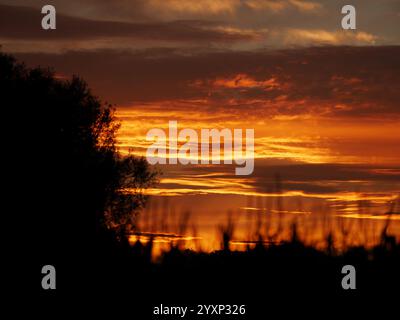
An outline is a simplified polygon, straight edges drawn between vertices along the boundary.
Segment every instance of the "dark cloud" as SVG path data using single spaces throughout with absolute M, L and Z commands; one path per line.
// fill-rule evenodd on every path
M 56 9 L 58 13 L 65 15 L 90 19 L 94 20 L 117 21 L 135 21 L 152 20 L 151 17 L 146 17 L 144 7 L 145 9 L 146 0 L 115 0 L 111 1 L 107 0 L 71 0 L 67 1 L 63 0 L 52 0 L 51 2 L 43 0 L 0 0 L 0 4 L 3 4 L 11 6 L 30 7 L 40 12 L 43 6 L 49 4 L 53 5 Z
M 208 99 L 209 112 L 221 108 L 229 108 L 235 115 L 235 110 L 267 116 L 280 115 L 294 115 L 308 113 L 322 114 L 326 116 L 359 117 L 384 117 L 390 115 L 395 117 L 399 116 L 400 68 L 400 46 L 374 47 L 335 47 L 334 46 L 272 51 L 238 52 L 226 51 L 204 52 L 194 53 L 193 48 L 185 52 L 172 49 L 152 49 L 141 51 L 119 51 L 111 50 L 66 52 L 62 55 L 54 54 L 22 54 L 16 55 L 29 64 L 55 67 L 57 71 L 67 75 L 78 74 L 85 78 L 101 97 L 118 104 L 130 104 L 136 101 L 154 101 L 194 99 Z M 251 81 L 241 87 L 240 83 L 234 79 L 238 74 L 247 75 Z M 274 82 L 269 88 L 269 84 L 272 78 Z M 216 85 L 218 78 L 222 84 Z
M 132 36 L 140 39 L 150 37 L 154 40 L 165 40 L 188 41 L 187 33 L 194 32 L 193 42 L 200 41 L 207 41 L 229 42 L 233 40 L 244 40 L 240 47 L 262 47 L 266 45 L 276 47 L 287 47 L 291 45 L 307 45 L 320 43 L 361 45 L 368 44 L 399 44 L 399 34 L 398 30 L 399 14 L 395 0 L 381 0 L 378 6 L 374 0 L 352 1 L 357 9 L 357 32 L 341 32 L 341 7 L 348 3 L 344 1 L 254 0 L 221 0 L 217 2 L 210 0 L 186 0 L 184 4 L 175 0 L 126 0 L 108 1 L 102 0 L 70 1 L 56 0 L 52 1 L 64 25 L 64 29 L 45 36 L 32 31 L 37 28 L 38 23 L 26 25 L 32 18 L 21 12 L 29 6 L 35 16 L 39 16 L 40 8 L 47 3 L 40 0 L 0 0 L 0 3 L 15 6 L 11 15 L 17 20 L 21 13 L 26 19 L 19 20 L 20 32 L 15 31 L 17 23 L 13 24 L 14 30 L 9 35 L 17 35 L 20 40 L 23 33 L 28 37 L 24 40 L 35 39 L 51 39 L 55 36 L 74 38 L 106 36 L 121 37 Z M 198 25 L 199 20 L 202 26 L 218 26 L 220 29 L 206 30 Z M 197 23 L 185 22 L 182 26 L 174 22 L 181 21 L 197 21 Z M 10 11 L 3 5 L 2 12 Z M 248 40 L 254 40 L 250 46 Z M 5 13 L 3 18 L 7 19 Z
M 333 164 L 309 164 L 283 165 L 272 166 L 263 164 L 262 160 L 256 163 L 254 175 L 255 181 L 253 185 L 258 191 L 265 192 L 276 192 L 276 178 L 279 174 L 282 191 L 302 191 L 307 194 L 330 194 L 342 192 L 368 192 L 374 190 L 374 192 L 392 192 L 396 190 L 400 193 L 400 167 L 384 167 L 363 165 Z M 392 170 L 397 172 L 390 174 L 384 174 L 385 170 Z
M 400 166 L 357 165 L 359 164 L 312 164 L 289 161 L 272 161 L 268 159 L 256 159 L 254 172 L 248 179 L 247 184 L 259 192 L 266 193 L 270 193 L 296 191 L 303 191 L 305 194 L 326 195 L 343 192 L 368 192 L 373 191 L 377 193 L 393 193 L 400 192 Z M 236 180 L 239 177 L 234 175 L 234 169 L 235 165 L 219 165 L 206 167 L 198 165 L 194 166 L 179 167 L 179 170 L 170 170 L 169 166 L 163 166 L 164 174 L 164 178 L 172 177 L 177 179 L 190 176 L 193 181 L 197 175 L 212 174 L 212 179 Z M 163 184 L 164 187 L 173 189 L 183 187 L 177 183 L 172 183 L 168 184 Z M 192 189 L 201 189 L 201 185 Z M 277 181 L 279 181 L 280 188 L 277 187 Z
M 209 28 L 215 24 L 198 21 L 147 22 L 140 22 L 142 23 L 92 20 L 57 14 L 57 30 L 46 31 L 41 28 L 41 21 L 43 17 L 40 10 L 27 7 L 20 7 L 0 5 L 0 38 L 8 39 L 33 41 L 34 40 L 51 40 L 55 41 L 70 40 L 81 40 L 85 39 L 92 40 L 98 38 L 127 38 L 145 40 L 156 40 L 180 42 L 228 42 L 248 39 L 252 36 L 236 33 L 231 33 L 220 30 L 213 30 Z
M 193 42 L 200 41 L 249 40 L 250 34 L 262 34 L 262 41 L 252 41 L 252 47 L 262 47 L 266 46 L 283 47 L 294 45 L 309 45 L 321 43 L 361 45 L 368 44 L 399 44 L 400 39 L 399 28 L 400 13 L 397 0 L 382 0 L 378 3 L 374 0 L 355 0 L 351 3 L 357 8 L 357 32 L 341 32 L 341 7 L 349 3 L 345 1 L 315 0 L 203 0 L 185 0 L 185 3 L 175 0 L 119 0 L 111 1 L 101 0 L 71 1 L 57 0 L 52 1 L 65 28 L 45 36 L 34 31 L 40 24 L 31 22 L 32 18 L 21 12 L 25 6 L 29 6 L 36 17 L 40 12 L 40 8 L 48 2 L 40 0 L 0 0 L 0 3 L 19 7 L 9 17 L 17 19 L 21 13 L 26 19 L 19 19 L 20 32 L 15 31 L 15 22 L 13 32 L 6 34 L 17 36 L 21 40 L 24 34 L 32 39 L 51 39 L 55 36 L 59 37 L 78 38 L 105 36 L 121 37 L 132 36 L 140 39 L 150 37 L 154 40 L 165 40 L 188 41 L 188 33 L 194 32 Z M 213 31 L 200 28 L 198 24 L 187 23 L 180 25 L 173 21 L 202 21 L 203 26 L 217 25 L 222 28 Z M 238 31 L 236 33 L 220 31 L 224 28 Z M 251 47 L 248 42 L 243 42 L 240 47 Z M 10 10 L 2 6 L 3 13 Z M 4 13 L 2 18 L 8 19 Z M 135 25 L 141 22 L 145 25 Z

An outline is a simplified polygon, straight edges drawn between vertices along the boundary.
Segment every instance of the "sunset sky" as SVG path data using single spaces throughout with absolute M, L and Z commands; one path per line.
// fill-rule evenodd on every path
M 338 220 L 360 220 L 382 222 L 388 209 L 387 203 L 400 193 L 400 0 L 355 0 L 349 1 L 307 0 L 94 0 L 76 1 L 0 0 L 0 42 L 3 51 L 14 54 L 30 66 L 53 67 L 59 79 L 67 79 L 75 74 L 84 78 L 98 97 L 115 105 L 122 124 L 118 137 L 120 152 L 144 155 L 149 144 L 145 139 L 148 129 L 168 127 L 168 121 L 177 120 L 179 128 L 238 128 L 255 130 L 255 171 L 250 176 L 234 176 L 235 165 L 163 166 L 160 184 L 149 192 L 154 196 L 140 221 L 143 231 L 160 233 L 160 239 L 171 233 L 202 239 L 202 246 L 209 249 L 217 246 L 216 228 L 227 220 L 227 212 L 232 212 L 238 226 L 237 241 L 250 238 L 255 227 L 252 223 L 258 214 L 282 214 L 286 223 L 296 221 L 317 233 L 324 232 L 321 226 L 313 228 L 314 220 L 327 213 Z M 176 216 L 187 211 L 191 213 L 190 230 L 178 230 L 161 224 L 164 215 Z M 45 31 L 41 29 L 41 6 L 53 4 L 57 11 L 57 30 Z M 357 11 L 357 30 L 341 29 L 341 8 L 346 4 L 353 4 Z M 393 230 L 400 236 L 399 215 L 393 215 Z M 283 208 L 279 208 L 277 196 L 283 199 Z M 365 228 L 376 228 L 370 224 Z

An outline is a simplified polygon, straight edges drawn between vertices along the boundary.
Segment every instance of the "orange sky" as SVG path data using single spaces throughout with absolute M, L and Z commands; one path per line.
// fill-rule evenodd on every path
M 158 233 L 158 241 L 184 238 L 190 245 L 210 249 L 218 248 L 217 226 L 226 223 L 228 212 L 232 212 L 237 228 L 235 238 L 238 245 L 246 240 L 252 240 L 257 232 L 257 218 L 277 229 L 282 218 L 286 237 L 294 220 L 301 226 L 303 236 L 311 242 L 332 229 L 338 230 L 348 223 L 354 234 L 353 243 L 376 240 L 390 201 L 400 194 L 400 107 L 400 6 L 397 0 L 355 0 L 351 3 L 357 8 L 357 30 L 342 30 L 340 9 L 347 1 L 309 0 L 184 0 L 141 0 L 51 1 L 57 10 L 57 31 L 44 33 L 40 26 L 40 0 L 0 0 L 0 43 L 4 51 L 12 53 L 31 66 L 48 66 L 55 69 L 60 79 L 68 79 L 73 73 L 83 77 L 97 96 L 116 106 L 116 114 L 122 125 L 118 135 L 118 146 L 122 154 L 144 155 L 149 142 L 144 137 L 151 128 L 166 128 L 169 121 L 178 121 L 179 128 L 255 129 L 255 171 L 249 176 L 234 176 L 234 165 L 162 166 L 163 174 L 159 185 L 148 192 L 153 195 L 147 209 L 140 217 L 141 232 Z M 191 212 L 186 230 L 179 229 L 179 220 L 184 212 Z M 400 236 L 397 213 L 393 218 L 393 232 Z M 364 221 L 353 225 L 352 220 Z

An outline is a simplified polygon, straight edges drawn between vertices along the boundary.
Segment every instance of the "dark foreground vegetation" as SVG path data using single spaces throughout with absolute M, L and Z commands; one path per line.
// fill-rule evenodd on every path
M 360 246 L 350 247 L 342 253 L 335 253 L 328 238 L 326 249 L 320 250 L 305 245 L 295 238 L 278 244 L 266 245 L 261 242 L 254 247 L 243 251 L 232 251 L 227 248 L 210 253 L 201 253 L 173 246 L 165 252 L 158 263 L 151 262 L 150 255 L 152 243 L 131 245 L 120 242 L 109 248 L 110 260 L 121 263 L 113 264 L 113 277 L 109 278 L 109 286 L 118 290 L 123 286 L 123 292 L 130 292 L 135 287 L 139 296 L 148 297 L 146 301 L 152 305 L 157 303 L 233 303 L 249 305 L 254 313 L 261 314 L 272 310 L 291 314 L 294 308 L 310 308 L 310 316 L 316 306 L 323 306 L 332 312 L 337 312 L 344 307 L 361 308 L 364 313 L 371 308 L 384 305 L 387 309 L 397 306 L 392 302 L 399 297 L 400 283 L 400 244 L 395 242 L 393 237 L 382 233 L 381 243 L 369 249 Z M 357 269 L 356 290 L 344 290 L 340 284 L 344 276 L 341 272 L 343 265 L 352 265 Z M 100 291 L 104 284 L 105 269 L 99 276 Z
M 130 245 L 127 239 L 135 224 L 135 217 L 147 201 L 142 191 L 157 179 L 144 160 L 131 157 L 121 159 L 114 146 L 117 127 L 111 106 L 103 104 L 91 94 L 86 84 L 78 77 L 66 82 L 57 80 L 51 71 L 42 69 L 28 69 L 9 55 L 0 54 L 0 86 L 7 141 L 5 171 L 12 175 L 5 183 L 8 221 L 2 227 L 7 235 L 7 248 L 11 257 L 5 262 L 12 270 L 2 275 L 10 281 L 14 296 L 19 305 L 15 311 L 38 312 L 56 319 L 61 314 L 79 318 L 112 312 L 112 319 L 119 319 L 122 312 L 132 319 L 158 319 L 152 316 L 152 307 L 160 304 L 187 305 L 208 304 L 229 304 L 248 305 L 247 319 L 264 319 L 275 310 L 282 315 L 304 311 L 309 315 L 318 315 L 317 306 L 323 305 L 329 313 L 337 311 L 340 315 L 343 305 L 366 311 L 382 297 L 386 303 L 378 305 L 385 311 L 392 304 L 388 301 L 400 295 L 400 245 L 384 229 L 379 245 L 371 249 L 356 247 L 339 254 L 327 242 L 326 251 L 304 245 L 294 234 L 290 241 L 267 245 L 261 240 L 255 247 L 242 252 L 231 251 L 229 232 L 222 231 L 223 246 L 220 251 L 209 253 L 194 252 L 173 245 L 157 264 L 151 261 L 151 241 L 145 245 L 138 243 Z M 46 264 L 55 265 L 57 272 L 57 290 L 44 291 L 41 287 L 41 267 Z M 344 291 L 341 286 L 341 268 L 347 264 L 354 265 L 357 271 L 357 289 Z

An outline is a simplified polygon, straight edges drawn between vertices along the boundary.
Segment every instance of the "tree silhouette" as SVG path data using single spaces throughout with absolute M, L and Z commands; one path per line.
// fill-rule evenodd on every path
M 83 255 L 106 234 L 111 233 L 120 237 L 126 235 L 134 225 L 134 216 L 144 204 L 146 199 L 142 191 L 156 181 L 156 173 L 150 170 L 145 159 L 131 157 L 121 157 L 116 150 L 115 137 L 119 125 L 115 118 L 113 106 L 103 103 L 93 95 L 85 82 L 76 76 L 67 81 L 59 80 L 51 70 L 38 67 L 31 69 L 20 63 L 12 56 L 0 53 L 0 86 L 2 110 L 8 122 L 6 128 L 10 144 L 8 155 L 11 159 L 9 168 L 12 173 L 12 215 L 18 217 L 17 230 L 24 239 L 29 239 L 31 257 L 72 257 L 79 251 Z

